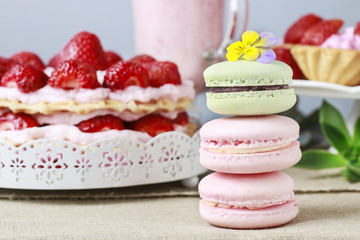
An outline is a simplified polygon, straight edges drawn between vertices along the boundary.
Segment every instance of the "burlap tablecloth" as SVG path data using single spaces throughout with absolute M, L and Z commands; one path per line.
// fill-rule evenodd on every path
M 179 182 L 136 187 L 105 190 L 63 191 L 48 192 L 40 191 L 19 191 L 0 189 L 0 239 L 360 239 L 360 184 L 349 184 L 334 171 L 312 171 L 297 169 L 286 170 L 294 179 L 296 183 L 296 197 L 300 204 L 300 214 L 290 223 L 277 228 L 257 230 L 238 230 L 224 229 L 212 226 L 207 223 L 199 216 L 198 209 L 199 198 L 196 189 L 185 189 Z

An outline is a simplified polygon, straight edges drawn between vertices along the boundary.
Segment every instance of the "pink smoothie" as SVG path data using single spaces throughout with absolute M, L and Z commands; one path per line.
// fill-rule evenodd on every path
M 183 79 L 190 79 L 195 83 L 195 87 L 198 93 L 205 89 L 202 73 L 208 65 L 203 57 L 203 52 L 210 48 L 218 48 L 222 40 L 223 36 L 224 0 L 133 0 L 133 6 L 135 30 L 135 46 L 137 54 L 149 54 L 161 61 L 174 61 L 178 66 Z

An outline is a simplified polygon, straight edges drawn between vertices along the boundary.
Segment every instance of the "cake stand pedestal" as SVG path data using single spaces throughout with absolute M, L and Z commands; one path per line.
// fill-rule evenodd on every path
M 68 141 L 52 139 L 40 139 L 31 141 L 17 147 L 0 139 L 0 188 L 43 190 L 95 189 L 124 187 L 169 182 L 181 180 L 185 187 L 193 187 L 198 184 L 199 176 L 207 171 L 199 162 L 200 137 L 198 132 L 191 137 L 181 132 L 166 132 L 158 135 L 146 143 L 131 139 L 119 138 L 100 140 L 85 147 L 79 146 Z
M 351 86 L 346 86 L 330 83 L 316 81 L 302 80 L 293 80 L 292 86 L 295 90 L 295 94 L 302 96 L 310 96 L 328 98 L 335 98 L 350 99 L 354 100 L 354 102 L 350 115 L 349 119 L 347 123 L 349 129 L 352 130 L 354 125 L 356 121 L 360 115 L 360 86 L 350 87 Z

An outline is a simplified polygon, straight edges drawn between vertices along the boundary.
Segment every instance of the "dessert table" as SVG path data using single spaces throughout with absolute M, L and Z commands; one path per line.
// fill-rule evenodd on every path
M 198 193 L 196 188 L 185 188 L 180 182 L 166 183 L 134 187 L 96 190 L 64 191 L 35 191 L 0 189 L 0 239 L 241 239 L 358 239 L 360 235 L 359 221 L 360 217 L 360 183 L 351 184 L 345 181 L 343 177 L 338 174 L 338 170 L 328 170 L 314 171 L 295 168 L 291 168 L 285 171 L 294 178 L 296 184 L 295 189 L 296 196 L 300 206 L 300 213 L 291 223 L 276 228 L 257 230 L 236 230 L 219 228 L 210 225 L 201 218 L 198 212 Z

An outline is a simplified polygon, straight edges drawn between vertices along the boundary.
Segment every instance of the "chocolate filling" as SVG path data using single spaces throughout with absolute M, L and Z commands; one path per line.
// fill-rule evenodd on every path
M 214 87 L 210 88 L 210 91 L 214 93 L 218 93 L 235 92 L 254 91 L 276 90 L 287 89 L 289 89 L 289 85 L 272 85 L 268 86 L 253 86 L 235 87 Z

